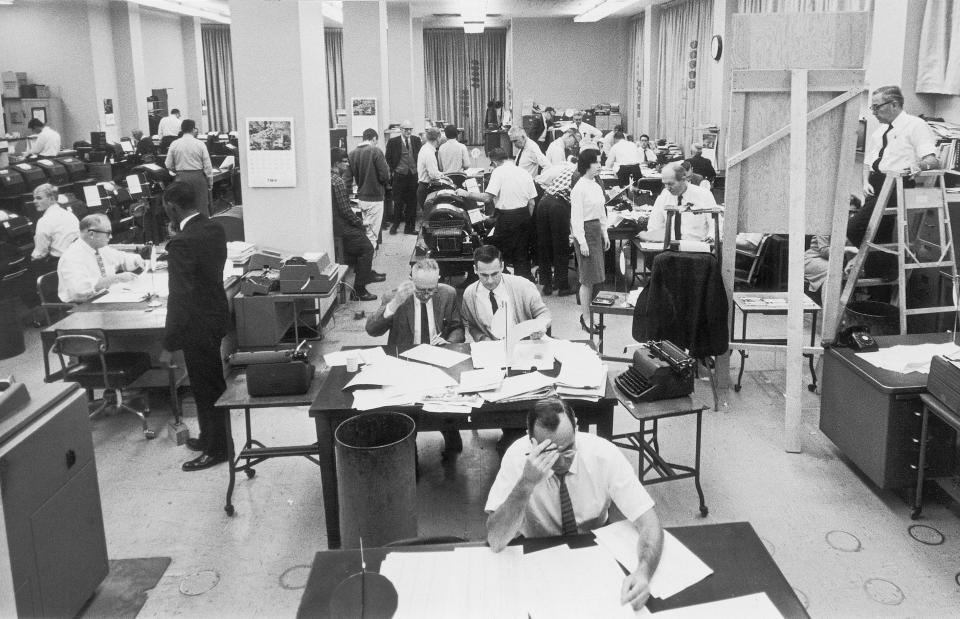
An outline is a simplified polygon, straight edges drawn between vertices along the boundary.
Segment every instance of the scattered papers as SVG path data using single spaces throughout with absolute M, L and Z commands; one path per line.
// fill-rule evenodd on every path
M 554 382 L 559 386 L 579 388 L 597 387 L 601 385 L 606 372 L 605 367 L 595 355 L 576 358 L 566 358 L 563 362 L 560 371 Z
M 482 398 L 493 403 L 540 391 L 552 387 L 554 379 L 539 372 L 535 371 L 528 373 L 505 378 L 498 389 L 481 393 Z
M 509 340 L 500 340 L 477 342 L 471 343 L 471 354 L 473 367 L 477 369 L 490 368 L 502 368 L 507 366 L 507 358 L 511 368 L 527 370 L 533 368 L 539 370 L 547 370 L 552 369 L 553 365 L 555 345 L 557 341 L 543 336 L 540 340 L 526 340 L 513 343 L 512 349 Z
M 168 280 L 168 273 L 164 271 L 142 273 L 133 280 L 128 282 L 119 282 L 110 287 L 107 293 L 93 300 L 92 303 L 136 303 L 141 302 L 152 296 L 165 298 L 169 295 Z
M 960 348 L 952 342 L 937 344 L 898 345 L 872 352 L 857 353 L 856 355 L 871 364 L 879 368 L 900 373 L 918 372 L 927 375 L 933 355 L 940 355 L 950 358 L 955 358 L 960 352 Z
M 462 393 L 469 393 L 493 390 L 499 388 L 504 378 L 504 370 L 495 368 L 472 370 L 462 372 L 460 376 L 460 384 L 458 390 Z
M 702 580 L 714 572 L 709 567 L 670 533 L 665 531 L 663 547 L 659 564 L 650 582 L 651 595 L 660 599 L 666 599 Z M 599 545 L 609 552 L 624 568 L 631 572 L 637 569 L 637 546 L 639 539 L 639 534 L 632 522 L 622 520 L 593 531 Z
M 344 350 L 328 353 L 324 355 L 325 364 L 331 367 L 338 366 L 346 366 L 349 358 L 353 356 L 358 356 L 360 364 L 370 364 L 383 359 L 386 357 L 383 347 L 372 347 L 374 348 Z
M 606 365 L 602 365 L 599 382 L 596 386 L 584 387 L 571 387 L 558 384 L 556 388 L 557 394 L 562 397 L 597 402 L 604 396 L 606 390 L 608 369 Z
M 471 358 L 470 355 L 427 344 L 421 344 L 401 354 L 400 356 L 413 360 L 445 368 L 449 368 Z
M 765 592 L 670 610 L 666 610 L 650 614 L 658 619 L 714 619 L 718 617 L 748 617 L 752 619 L 780 619 L 784 616 L 777 610 Z
M 422 394 L 434 392 L 445 387 L 458 385 L 456 381 L 448 374 L 439 368 L 397 359 L 385 355 L 383 358 L 365 366 L 354 378 L 345 385 L 344 390 L 360 386 L 375 387 L 396 386 L 405 388 L 408 392 L 417 394 L 419 399 Z
M 619 605 L 624 573 L 603 549 L 595 546 L 573 550 L 563 545 L 523 556 L 523 574 L 527 592 L 527 609 L 532 619 L 587 619 L 591 618 L 604 619 L 636 616 L 631 607 Z
M 447 391 L 442 393 L 430 394 L 425 395 L 422 401 L 422 410 L 428 412 L 447 413 L 470 414 L 474 408 L 480 408 L 483 404 L 483 399 L 479 396 L 475 394 L 468 395 Z

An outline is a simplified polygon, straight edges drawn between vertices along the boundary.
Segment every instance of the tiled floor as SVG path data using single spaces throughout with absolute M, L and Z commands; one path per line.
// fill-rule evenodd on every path
M 752 354 L 741 393 L 728 392 L 728 410 L 706 413 L 704 419 L 703 484 L 710 515 L 701 520 L 692 481 L 651 486 L 661 520 L 668 526 L 750 520 L 814 617 L 943 617 L 960 615 L 960 523 L 955 508 L 929 504 L 920 523 L 937 529 L 946 539 L 941 545 L 926 545 L 910 537 L 909 508 L 897 494 L 877 490 L 850 466 L 818 429 L 819 397 L 804 391 L 803 453 L 790 455 L 782 449 L 784 371 L 782 354 Z M 191 455 L 163 430 L 155 441 L 145 441 L 131 415 L 95 419 L 92 423 L 109 551 L 111 558 L 169 556 L 174 560 L 141 612 L 141 617 L 281 617 L 295 613 L 313 553 L 326 548 L 319 470 L 305 459 L 282 459 L 261 464 L 254 479 L 239 478 L 234 500 L 236 515 L 229 519 L 223 510 L 226 476 L 224 467 L 191 474 L 180 472 L 180 464 Z M 464 433 L 464 453 L 452 463 L 441 463 L 439 433 L 419 436 L 422 475 L 418 488 L 420 534 L 452 534 L 480 540 L 484 534 L 483 502 L 499 464 L 494 447 L 498 432 Z M 304 408 L 256 412 L 254 432 L 265 443 L 310 443 L 315 432 Z M 370 286 L 378 295 L 404 279 L 414 236 L 386 236 L 374 267 L 388 274 L 387 283 Z M 339 307 L 321 346 L 332 351 L 346 344 L 373 344 L 353 315 L 356 310 L 372 311 L 378 302 Z M 27 332 L 27 352 L 0 362 L 0 375 L 14 374 L 23 381 L 38 380 L 43 372 L 36 329 Z M 556 337 L 581 338 L 574 298 L 547 297 Z M 692 453 L 693 420 L 683 419 L 662 424 L 660 444 L 668 456 Z M 608 323 L 608 349 L 630 342 L 628 317 L 612 317 Z M 213 570 L 215 586 L 202 595 L 187 596 L 190 575 Z M 636 426 L 625 410 L 617 408 L 614 430 L 623 432 Z M 150 422 L 165 429 L 169 417 L 159 404 Z M 777 328 L 776 319 L 756 319 L 756 328 L 769 333 Z M 709 398 L 709 386 L 700 382 L 697 392 Z M 196 430 L 195 417 L 187 421 Z

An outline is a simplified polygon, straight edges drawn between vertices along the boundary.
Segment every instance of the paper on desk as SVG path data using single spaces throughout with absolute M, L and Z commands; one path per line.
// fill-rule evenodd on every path
M 168 297 L 168 273 L 164 271 L 142 273 L 130 282 L 120 282 L 111 286 L 106 294 L 94 299 L 92 303 L 133 303 L 140 302 L 153 295 L 163 298 Z
M 460 376 L 460 384 L 458 390 L 462 393 L 468 393 L 491 390 L 499 387 L 503 381 L 504 375 L 504 370 L 497 368 L 471 370 L 462 372 Z
M 418 394 L 399 387 L 388 386 L 379 388 L 365 389 L 357 389 L 353 391 L 353 403 L 352 408 L 361 411 L 371 410 L 379 408 L 414 405 L 419 398 Z
M 384 356 L 384 358 L 363 367 L 354 378 L 345 385 L 344 390 L 358 386 L 400 386 L 412 392 L 419 391 L 423 393 L 434 391 L 441 388 L 458 384 L 450 375 L 438 368 Z
M 783 616 L 771 601 L 764 592 L 680 608 L 660 611 L 651 615 L 657 619 L 715 619 L 719 617 L 738 617 L 754 619 L 782 619 Z
M 950 358 L 955 357 L 960 353 L 960 347 L 951 342 L 936 344 L 932 343 L 915 345 L 898 345 L 872 352 L 856 353 L 857 356 L 879 368 L 900 373 L 918 372 L 924 374 L 928 374 L 931 361 L 933 356 L 940 355 Z
M 577 357 L 566 357 L 562 363 L 561 369 L 555 380 L 556 385 L 574 388 L 594 388 L 602 385 L 606 375 L 606 368 L 595 355 Z
M 650 582 L 651 595 L 660 599 L 665 599 L 693 585 L 714 572 L 709 567 L 670 533 L 665 531 L 663 547 L 658 567 Z M 637 546 L 639 539 L 639 533 L 630 521 L 622 520 L 593 531 L 599 545 L 609 552 L 613 557 L 629 571 L 633 572 L 637 567 Z
M 556 389 L 558 396 L 591 401 L 599 401 L 604 395 L 606 390 L 608 370 L 606 366 L 602 366 L 602 372 L 600 384 L 594 387 L 579 388 L 557 385 Z
M 324 355 L 324 360 L 327 366 L 333 367 L 347 365 L 347 359 L 352 356 L 358 356 L 360 364 L 370 364 L 387 357 L 382 347 L 371 347 L 373 348 L 344 350 L 328 353 Z
M 554 379 L 536 371 L 505 378 L 498 389 L 480 393 L 481 397 L 488 401 L 495 402 L 523 395 L 529 393 L 538 391 L 545 388 L 552 387 Z
M 400 354 L 400 356 L 413 360 L 445 368 L 449 368 L 471 358 L 470 355 L 427 344 L 421 344 Z
M 538 340 L 530 340 L 518 342 L 511 354 L 510 367 L 524 370 L 532 368 L 540 370 L 547 370 L 553 368 L 553 345 L 545 337 Z M 505 340 L 495 340 L 471 343 L 471 354 L 473 366 L 477 369 L 506 367 L 507 345 Z

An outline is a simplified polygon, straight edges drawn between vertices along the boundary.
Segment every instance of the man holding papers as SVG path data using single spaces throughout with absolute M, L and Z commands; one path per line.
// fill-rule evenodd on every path
M 621 602 L 639 609 L 644 606 L 650 594 L 649 583 L 658 565 L 663 545 L 663 533 L 652 499 L 642 486 L 622 452 L 610 442 L 594 435 L 576 431 L 576 418 L 571 408 L 557 397 L 540 399 L 528 413 L 527 421 L 529 440 L 516 440 L 506 452 L 486 503 L 488 542 L 494 552 L 500 552 L 516 536 L 534 537 L 573 535 L 606 525 L 611 502 L 631 521 L 639 532 L 637 568 L 625 578 L 621 591 Z
M 441 345 L 447 343 L 464 343 L 464 330 L 460 318 L 460 305 L 455 289 L 448 285 L 439 283 L 440 274 L 438 263 L 432 259 L 422 259 L 412 266 L 410 279 L 403 283 L 394 293 L 384 295 L 381 306 L 367 321 L 365 328 L 368 334 L 376 338 L 388 332 L 387 353 L 398 354 L 421 344 Z M 462 451 L 462 441 L 458 431 L 444 431 L 446 451 Z
M 106 215 L 98 213 L 84 217 L 79 224 L 79 237 L 63 252 L 57 267 L 59 281 L 58 288 L 58 296 L 64 303 L 80 303 L 85 302 L 116 283 L 133 281 L 136 277 L 135 271 L 141 270 L 146 266 L 139 255 L 122 252 L 108 246 L 112 233 L 111 222 Z

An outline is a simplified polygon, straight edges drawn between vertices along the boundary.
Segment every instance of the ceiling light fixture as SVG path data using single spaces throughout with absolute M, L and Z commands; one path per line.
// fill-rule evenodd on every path
M 343 18 L 342 1 L 324 1 L 322 5 L 322 13 L 324 17 L 342 25 L 343 23 Z
M 487 2 L 484 0 L 463 0 L 461 4 L 460 14 L 464 22 L 483 22 L 486 15 L 486 6 Z
M 636 0 L 603 0 L 595 5 L 590 9 L 573 18 L 575 22 L 597 22 L 620 10 L 633 3 Z
M 177 0 L 126 0 L 130 3 L 188 16 L 197 17 L 220 23 L 227 24 L 231 23 L 229 12 L 225 13 L 217 10 L 212 10 L 214 5 L 203 3 L 202 6 L 211 8 L 201 8 L 201 4 L 197 2 L 189 2 Z
M 483 34 L 485 25 L 483 21 L 476 22 L 472 22 L 464 21 L 464 32 L 467 34 Z

